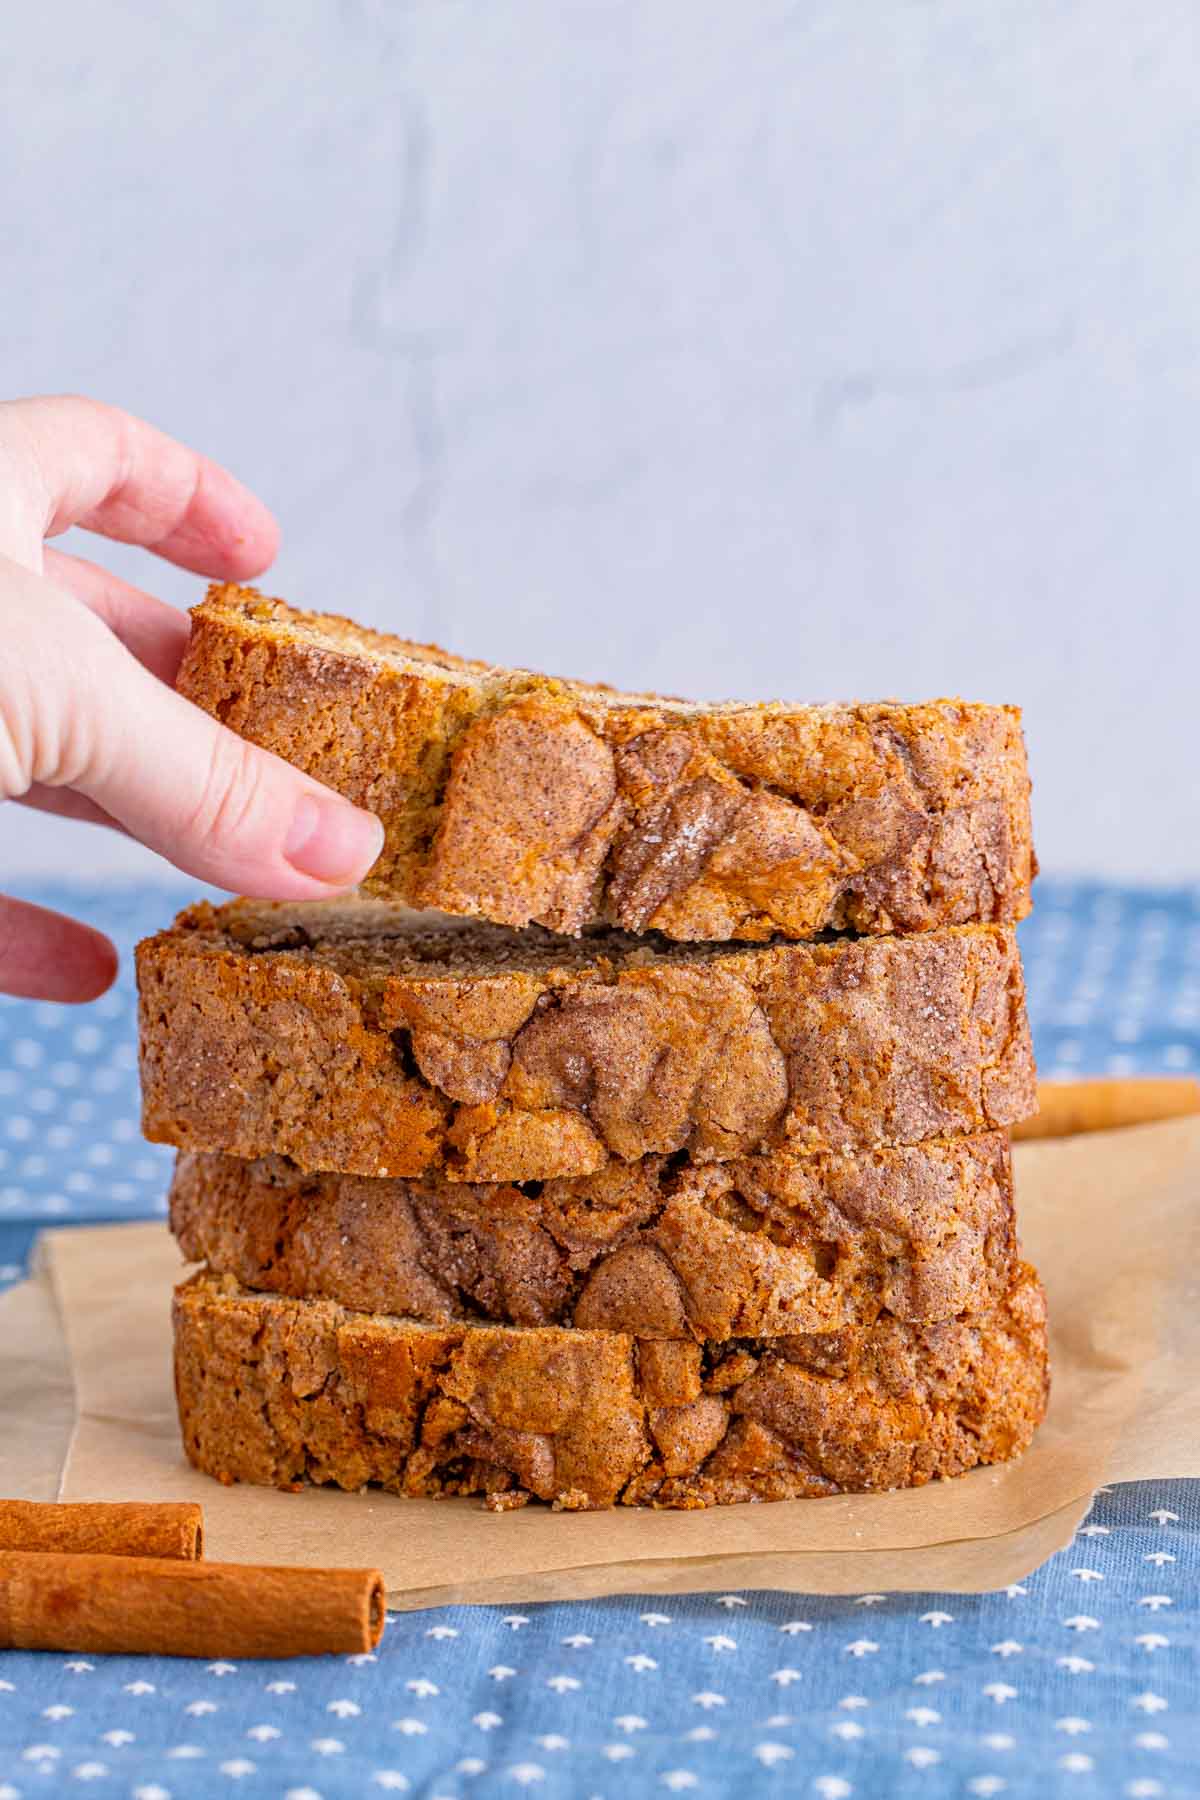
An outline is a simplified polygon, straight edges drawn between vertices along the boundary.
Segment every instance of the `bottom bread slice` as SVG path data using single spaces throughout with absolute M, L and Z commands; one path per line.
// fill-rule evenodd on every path
M 571 1510 L 625 1504 L 686 1507 L 908 1487 L 1010 1458 L 1025 1449 L 1044 1414 L 1048 1390 L 1044 1295 L 1033 1270 L 1022 1266 L 1005 1300 L 989 1312 L 928 1326 L 887 1320 L 831 1333 L 713 1343 L 639 1339 L 619 1332 L 461 1324 L 446 1326 L 349 1311 L 332 1302 L 258 1294 L 204 1270 L 175 1291 L 176 1390 L 184 1445 L 192 1464 L 219 1479 L 291 1487 L 306 1479 L 356 1490 L 370 1483 L 413 1497 L 484 1493 L 501 1508 L 535 1497 Z

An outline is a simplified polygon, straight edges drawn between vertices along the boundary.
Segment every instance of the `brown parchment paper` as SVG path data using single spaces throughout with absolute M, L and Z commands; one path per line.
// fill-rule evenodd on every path
M 1025 1249 L 1041 1270 L 1050 1298 L 1055 1387 L 1049 1416 L 1032 1449 L 1017 1463 L 910 1492 L 678 1513 L 559 1514 L 534 1506 L 512 1514 L 488 1514 L 474 1501 L 407 1501 L 380 1494 L 309 1490 L 297 1495 L 220 1485 L 188 1469 L 180 1453 L 170 1383 L 169 1292 L 182 1267 L 162 1226 L 109 1227 L 48 1233 L 45 1250 L 77 1389 L 78 1419 L 58 1487 L 62 1498 L 197 1499 L 205 1506 L 209 1554 L 222 1559 L 379 1565 L 393 1606 L 410 1607 L 455 1600 L 513 1602 L 623 1592 L 664 1593 L 759 1586 L 802 1592 L 977 1591 L 1014 1582 L 1071 1538 L 1095 1488 L 1107 1480 L 1200 1475 L 1200 1333 L 1196 1265 L 1200 1234 L 1200 1120 L 1191 1119 L 1018 1147 L 1018 1196 Z
M 44 1256 L 39 1247 L 34 1256 L 35 1277 L 0 1296 L 0 1494 L 39 1502 L 55 1501 L 76 1421 L 76 1399 L 71 1367 L 54 1294 L 44 1268 Z

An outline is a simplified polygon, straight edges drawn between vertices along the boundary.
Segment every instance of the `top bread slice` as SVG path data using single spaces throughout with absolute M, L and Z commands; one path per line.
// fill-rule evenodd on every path
M 192 615 L 192 636 L 178 678 L 179 691 L 247 738 L 281 755 L 383 819 L 386 845 L 365 886 L 376 897 L 520 927 L 533 923 L 570 936 L 597 922 L 684 940 L 804 939 L 829 929 L 879 934 L 1018 920 L 1028 912 L 1035 863 L 1030 836 L 1029 782 L 1018 708 L 939 700 L 922 704 L 696 704 L 496 668 L 365 628 L 333 615 L 301 612 L 244 587 L 216 586 Z

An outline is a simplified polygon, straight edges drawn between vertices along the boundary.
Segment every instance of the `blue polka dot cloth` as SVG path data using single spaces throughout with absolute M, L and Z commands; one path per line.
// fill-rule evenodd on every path
M 392 1616 L 378 1652 L 364 1656 L 246 1664 L 11 1653 L 0 1655 L 0 1800 L 89 1792 L 101 1800 L 190 1800 L 198 1795 L 314 1800 L 396 1793 L 436 1800 L 488 1800 L 528 1793 L 542 1800 L 629 1800 L 629 1796 L 812 1796 L 814 1800 L 970 1797 L 1177 1800 L 1200 1795 L 1200 1483 L 1158 1482 L 1101 1490 L 1074 1543 L 1021 1583 L 989 1596 L 868 1594 L 814 1599 L 766 1592 L 482 1608 L 452 1607 Z M 186 890 L 52 888 L 28 896 L 90 918 L 117 939 L 125 959 L 119 987 L 88 1009 L 0 1002 L 0 1281 L 19 1279 L 38 1228 L 47 1224 L 159 1216 L 171 1155 L 139 1140 L 130 946 L 191 896 Z M 1041 881 L 1036 915 L 1022 928 L 1035 1038 L 1044 1075 L 1195 1071 L 1200 1065 L 1200 890 L 1136 891 Z

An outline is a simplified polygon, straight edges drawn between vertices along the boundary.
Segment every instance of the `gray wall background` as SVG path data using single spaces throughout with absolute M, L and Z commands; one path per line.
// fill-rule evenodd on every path
M 1200 352 L 1197 238 L 1200 13 L 1191 0 L 1079 0 L 774 4 L 772 0 L 222 0 L 52 4 L 9 12 L 0 83 L 3 268 L 0 388 L 11 393 L 75 388 L 124 405 L 225 460 L 277 508 L 286 538 L 267 589 L 493 658 L 702 696 L 964 695 L 1026 705 L 1039 841 L 1047 868 L 1139 878 L 1200 876 L 1195 583 Z M 1 855 L 8 869 L 148 870 L 145 852 L 5 809 Z M 183 604 L 197 595 L 193 578 L 105 549 L 109 562 Z

